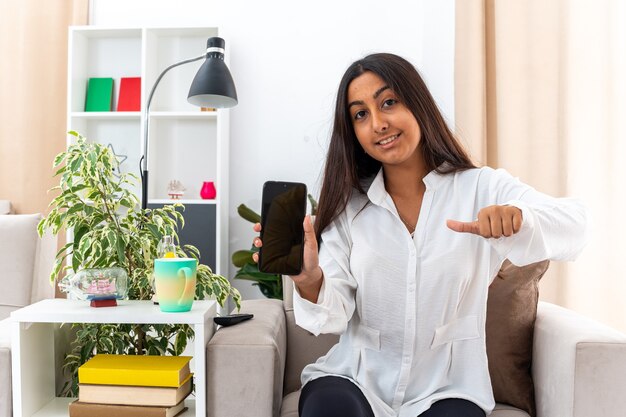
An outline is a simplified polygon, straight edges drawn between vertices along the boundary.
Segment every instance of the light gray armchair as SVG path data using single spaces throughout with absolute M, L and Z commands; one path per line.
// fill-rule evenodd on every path
M 297 409 L 300 392 L 300 374 L 304 366 L 326 353 L 338 340 L 338 336 L 328 335 L 315 336 L 295 325 L 292 303 L 292 282 L 287 278 L 284 282 L 285 300 L 251 300 L 242 302 L 242 312 L 254 313 L 254 319 L 229 327 L 219 329 L 207 345 L 207 413 L 209 417 L 298 417 Z M 626 414 L 626 335 L 566 309 L 548 303 L 540 302 L 535 326 L 532 371 L 535 386 L 537 417 L 620 417 Z M 498 403 L 492 417 L 528 417 L 527 413 L 510 406 Z
M 20 215 L 9 215 L 1 214 L 0 219 L 0 373 L 0 417 L 12 417 L 11 384 L 11 339 L 9 318 L 10 312 L 43 299 L 55 297 L 54 287 L 49 284 L 49 276 L 53 266 L 56 252 L 56 238 L 49 234 L 39 239 L 36 227 L 42 216 L 38 214 Z

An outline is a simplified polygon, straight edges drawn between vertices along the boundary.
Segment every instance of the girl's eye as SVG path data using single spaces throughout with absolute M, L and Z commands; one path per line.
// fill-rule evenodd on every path
M 383 102 L 383 107 L 388 107 L 392 106 L 397 103 L 397 100 L 393 99 L 388 99 Z
M 365 116 L 365 112 L 366 111 L 362 110 L 355 113 L 354 118 L 356 120 L 358 120 L 364 117 Z

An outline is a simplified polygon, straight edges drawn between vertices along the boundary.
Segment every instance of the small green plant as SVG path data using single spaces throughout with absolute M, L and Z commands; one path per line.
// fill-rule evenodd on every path
M 138 198 L 127 188 L 136 183 L 137 177 L 131 174 L 114 175 L 114 169 L 118 168 L 118 161 L 108 148 L 97 143 L 91 143 L 74 131 L 70 132 L 77 142 L 55 158 L 53 165 L 57 170 L 54 176 L 60 176 L 60 185 L 51 190 L 58 190 L 59 195 L 50 202 L 51 212 L 37 225 L 40 236 L 49 228 L 55 235 L 64 230 L 73 230 L 73 239 L 58 251 L 50 279 L 55 282 L 63 275 L 86 268 L 122 267 L 127 271 L 129 278 L 129 300 L 150 300 L 153 294 L 150 278 L 157 253 L 157 246 L 164 234 L 172 236 L 177 247 L 177 256 L 200 258 L 199 250 L 191 245 L 179 246 L 177 229 L 184 226 L 184 219 L 180 211 L 185 207 L 180 204 L 169 205 L 156 209 L 141 209 Z M 64 386 L 61 395 L 76 396 L 78 388 L 77 372 L 79 367 L 96 353 L 170 355 L 180 355 L 194 335 L 192 327 L 186 325 L 138 324 L 72 324 L 75 336 L 71 352 L 66 356 L 64 367 L 71 380 Z M 197 270 L 196 300 L 213 296 L 222 307 L 231 295 L 236 305 L 240 308 L 241 296 L 225 277 L 214 273 L 207 265 L 199 264 Z
M 250 250 L 238 250 L 232 254 L 232 264 L 239 269 L 234 278 L 253 281 L 253 285 L 258 286 L 263 295 L 268 298 L 283 299 L 282 279 L 281 275 L 264 273 L 259 271 L 257 263 L 253 260 L 252 255 L 260 250 L 253 245 Z M 256 212 L 248 207 L 244 204 L 240 204 L 237 209 L 239 216 L 253 224 L 261 222 L 261 216 Z M 316 215 L 317 211 L 317 201 L 308 193 L 308 197 L 311 208 L 311 216 Z

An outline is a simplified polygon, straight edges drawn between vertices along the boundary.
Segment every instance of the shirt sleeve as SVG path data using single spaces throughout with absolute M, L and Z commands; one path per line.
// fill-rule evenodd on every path
M 303 298 L 294 284 L 294 313 L 296 324 L 317 336 L 322 333 L 342 334 L 345 330 L 355 310 L 355 296 L 357 284 L 350 271 L 350 260 L 351 243 L 345 210 L 323 233 L 319 256 L 320 266 L 323 272 L 323 280 L 317 303 L 313 303 Z
M 539 192 L 515 178 L 502 168 L 494 171 L 489 183 L 489 190 L 490 196 L 495 196 L 494 204 L 515 206 L 522 211 L 523 221 L 520 231 L 512 236 L 487 240 L 502 259 L 507 258 L 515 265 L 521 266 L 544 260 L 573 261 L 587 244 L 588 236 L 588 214 L 586 208 L 579 200 L 571 198 L 555 198 Z

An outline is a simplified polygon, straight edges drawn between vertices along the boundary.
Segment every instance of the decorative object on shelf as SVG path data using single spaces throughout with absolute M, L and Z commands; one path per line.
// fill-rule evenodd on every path
M 164 259 L 177 258 L 176 251 L 176 246 L 173 241 L 172 236 L 164 235 L 158 245 L 157 250 L 157 255 L 159 259 Z M 156 288 L 155 283 L 154 274 L 151 274 L 151 278 L 150 282 L 154 293 L 152 300 L 154 304 L 158 304 L 158 298 L 156 294 Z
M 158 258 L 164 258 L 162 259 L 171 258 L 176 258 L 176 247 L 173 241 L 172 236 L 164 235 L 158 245 L 157 250 L 157 254 Z
M 127 111 L 140 111 L 141 97 L 141 77 L 122 77 L 120 83 L 120 87 L 117 110 L 118 112 Z
M 215 199 L 216 197 L 216 190 L 214 182 L 210 181 L 204 181 L 200 193 L 201 198 L 204 199 Z
M 156 292 L 159 304 L 160 310 L 164 312 L 181 312 L 190 311 L 193 303 L 196 283 L 197 263 L 197 259 L 187 258 L 166 258 L 164 259 L 155 259 L 154 264 L 154 273 Z
M 58 253 L 50 278 L 52 282 L 70 270 L 78 271 L 87 268 L 121 267 L 128 273 L 128 298 L 132 300 L 150 300 L 153 292 L 150 280 L 158 244 L 164 235 L 170 235 L 176 246 L 176 256 L 199 259 L 200 252 L 192 245 L 178 246 L 178 226 L 183 220 L 180 203 L 142 211 L 137 196 L 122 185 L 127 184 L 134 185 L 133 174 L 122 173 L 118 179 L 112 172 L 116 162 L 112 152 L 104 145 L 89 141 L 74 131 L 69 133 L 76 138 L 69 147 L 55 158 L 53 166 L 57 169 L 56 176 L 60 177 L 59 192 L 50 205 L 50 213 L 38 224 L 38 232 L 41 237 L 48 228 L 55 235 L 69 228 L 73 228 L 73 240 L 64 245 Z M 62 396 L 78 396 L 77 369 L 96 352 L 140 355 L 180 355 L 194 334 L 192 327 L 184 324 L 114 324 L 76 323 L 71 326 L 76 330 L 71 352 L 66 356 L 64 365 L 70 380 L 62 389 Z M 214 273 L 206 264 L 197 265 L 195 297 L 201 299 L 213 296 L 221 306 L 231 295 L 236 306 L 240 306 L 241 296 L 225 277 Z M 64 267 L 65 259 L 72 259 Z
M 75 274 L 67 275 L 60 280 L 58 284 L 59 288 L 62 292 L 67 293 L 72 299 L 87 300 L 92 302 L 92 307 L 109 306 L 118 305 L 114 300 L 126 298 L 128 293 L 128 276 L 125 270 L 119 267 L 113 267 L 109 268 L 89 268 L 81 270 Z M 98 303 L 98 301 L 110 301 L 107 303 Z
M 206 112 L 213 112 L 217 110 L 216 108 L 208 107 L 201 107 L 201 111 Z
M 181 61 L 171 65 L 160 73 L 151 89 L 144 112 L 144 140 L 141 177 L 142 181 L 142 208 L 146 210 L 148 197 L 147 193 L 148 187 L 148 144 L 150 119 L 149 115 L 151 102 L 155 91 L 162 77 L 172 68 L 206 58 L 192 81 L 188 96 L 188 102 L 199 107 L 228 108 L 235 106 L 238 102 L 235 85 L 229 70 L 224 61 L 224 54 L 225 40 L 219 37 L 212 37 L 207 40 L 206 53 L 200 56 Z
M 115 158 L 117 162 L 117 166 L 113 166 L 114 175 L 115 175 L 119 178 L 121 171 L 120 166 L 128 157 L 127 155 L 117 154 L 112 144 L 109 143 L 107 146 L 111 151 Z
M 106 112 L 111 111 L 111 106 L 113 94 L 113 78 L 89 78 L 85 104 L 85 112 L 98 112 L 102 111 Z
M 173 180 L 168 183 L 167 192 L 168 196 L 172 199 L 179 199 L 183 196 L 186 189 L 182 183 L 177 180 Z

